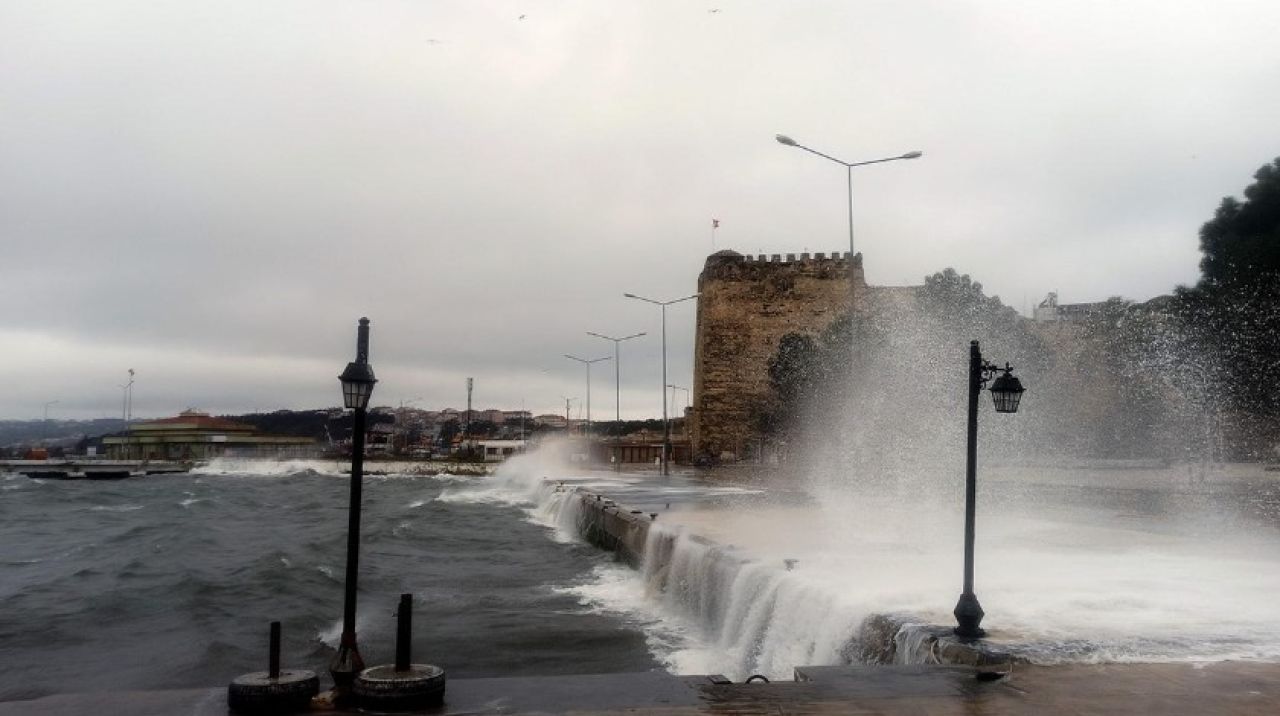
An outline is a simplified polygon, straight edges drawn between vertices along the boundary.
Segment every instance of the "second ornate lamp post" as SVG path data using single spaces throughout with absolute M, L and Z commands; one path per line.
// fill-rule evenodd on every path
M 953 633 L 965 639 L 975 639 L 985 636 L 985 632 L 980 626 L 984 613 L 974 592 L 974 552 L 976 501 L 976 458 L 977 422 L 980 394 L 992 377 L 998 374 L 990 388 L 996 411 L 1002 413 L 1016 413 L 1024 389 L 1008 363 L 1002 368 L 986 362 L 981 353 L 979 342 L 975 340 L 971 342 L 968 378 L 968 426 L 967 443 L 964 566 L 963 591 L 953 612 L 958 624 Z
M 338 652 L 330 666 L 330 671 L 336 687 L 344 691 L 349 689 L 354 679 L 365 666 L 357 648 L 355 627 L 363 468 L 367 406 L 376 380 L 372 368 L 368 363 L 369 319 L 361 317 L 358 330 L 356 360 L 348 364 L 340 377 L 345 407 L 353 410 L 352 461 L 342 635 Z

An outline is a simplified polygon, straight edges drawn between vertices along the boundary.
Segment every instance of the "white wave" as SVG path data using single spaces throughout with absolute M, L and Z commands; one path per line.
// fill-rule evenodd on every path
M 341 637 L 343 625 L 342 620 L 338 620 L 327 628 L 317 632 L 316 637 L 319 641 L 332 648 L 337 649 Z
M 194 475 L 240 476 L 286 476 L 304 473 L 333 477 L 346 477 L 350 470 L 350 463 L 331 460 L 305 460 L 301 459 L 281 460 L 221 457 L 211 460 L 207 463 L 198 466 L 190 472 Z
M 116 512 L 129 512 L 144 509 L 145 506 L 140 504 L 125 504 L 123 505 L 97 505 L 90 507 L 91 511 Z
M 198 498 L 190 497 L 182 500 L 178 503 L 181 507 L 186 508 L 193 504 L 204 501 L 204 498 Z
M 648 649 L 665 669 L 673 673 L 714 673 L 718 667 L 714 653 L 696 638 L 696 628 L 678 616 L 665 611 L 648 596 L 643 574 L 618 563 L 596 564 L 587 582 L 551 588 L 553 592 L 575 597 L 589 612 L 624 618 L 625 623 L 644 632 Z
M 406 507 L 412 509 L 419 508 L 426 504 L 427 504 L 428 500 L 416 500 L 412 502 Z

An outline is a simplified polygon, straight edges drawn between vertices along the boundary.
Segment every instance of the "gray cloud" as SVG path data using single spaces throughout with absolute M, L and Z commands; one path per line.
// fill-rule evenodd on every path
M 908 284 L 948 265 L 969 273 L 1014 307 L 1058 289 L 1066 301 L 1157 295 L 1196 277 L 1196 231 L 1223 195 L 1239 193 L 1257 167 L 1277 154 L 1273 129 L 1280 121 L 1280 55 L 1270 34 L 1280 18 L 1274 3 L 730 3 L 714 16 L 686 3 L 345 3 L 308 1 L 275 3 L 15 2 L 0 7 L 0 237 L 3 242 L 0 337 L 9 392 L 0 416 L 31 417 L 53 398 L 65 415 L 115 414 L 125 368 L 139 369 L 138 413 L 165 415 L 190 404 L 225 411 L 333 404 L 359 315 L 372 317 L 380 399 L 459 405 L 464 376 L 476 375 L 486 404 L 547 411 L 582 393 L 580 372 L 560 354 L 610 350 L 583 331 L 657 333 L 657 310 L 621 298 L 624 291 L 670 297 L 690 293 L 711 243 L 710 219 L 722 220 L 717 247 L 770 253 L 842 250 L 846 243 L 842 169 L 771 141 L 781 131 L 838 156 L 860 160 L 922 148 L 924 159 L 859 169 L 855 175 L 856 239 L 872 283 Z M 627 348 L 624 410 L 636 416 L 659 412 L 657 338 Z M 671 378 L 689 384 L 693 305 L 671 309 Z M 595 411 L 612 413 L 610 370 L 594 384 Z

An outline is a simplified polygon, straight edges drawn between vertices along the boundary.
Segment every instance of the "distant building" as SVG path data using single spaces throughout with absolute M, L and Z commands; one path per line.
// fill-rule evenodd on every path
M 220 457 L 307 457 L 318 455 L 321 447 L 312 439 L 284 436 L 271 436 L 258 434 L 253 426 L 213 417 L 206 413 L 188 409 L 174 417 L 148 421 L 130 425 L 126 435 L 104 437 L 102 441 L 109 459 L 122 459 L 199 460 Z
M 1059 304 L 1057 292 L 1051 292 L 1033 309 L 1033 318 L 1037 323 L 1058 322 L 1076 323 L 1085 320 L 1099 311 L 1105 306 L 1106 302 L 1081 303 L 1077 304 Z
M 503 424 L 505 417 L 504 411 L 495 409 L 489 409 L 481 411 L 477 411 L 475 419 L 489 422 L 495 425 L 499 425 Z
M 533 421 L 535 425 L 562 429 L 567 426 L 567 422 L 564 416 L 555 414 L 542 414 L 534 417 Z
M 482 453 L 485 462 L 497 462 L 504 461 L 517 454 L 524 452 L 527 442 L 523 440 L 478 440 L 473 443 Z

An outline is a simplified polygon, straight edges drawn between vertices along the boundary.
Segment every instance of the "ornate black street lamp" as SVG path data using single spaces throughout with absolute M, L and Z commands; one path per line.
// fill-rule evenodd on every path
M 347 365 L 339 379 L 342 385 L 344 406 L 353 410 L 352 462 L 344 601 L 343 628 L 338 652 L 330 666 L 330 672 L 336 687 L 343 691 L 348 690 L 357 674 L 364 669 L 364 664 L 357 648 L 355 626 L 362 483 L 366 422 L 366 410 L 376 379 L 368 363 L 369 319 L 362 317 L 359 321 L 356 360 Z
M 1004 368 L 986 362 L 981 354 L 979 341 L 973 340 L 970 347 L 966 481 L 964 574 L 963 591 L 953 612 L 959 624 L 953 632 L 965 640 L 985 637 L 985 632 L 980 626 L 984 613 L 973 590 L 975 519 L 976 505 L 976 453 L 978 408 L 980 394 L 994 375 L 998 374 L 990 388 L 996 411 L 1002 413 L 1016 413 L 1024 390 L 1018 378 L 1012 375 L 1012 368 L 1007 362 Z

